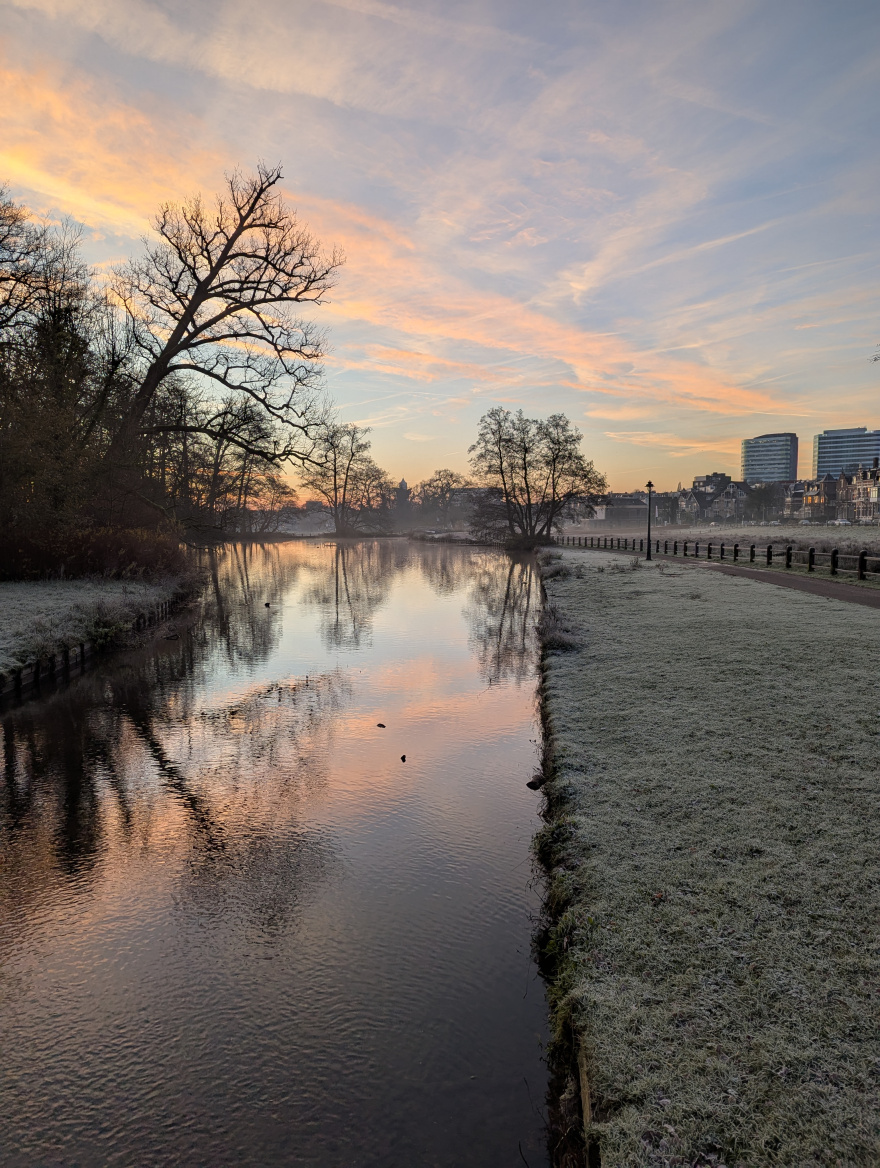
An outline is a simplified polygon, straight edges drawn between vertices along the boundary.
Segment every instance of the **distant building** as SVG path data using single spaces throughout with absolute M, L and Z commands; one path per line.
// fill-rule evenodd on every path
M 585 521 L 584 525 L 587 529 L 634 528 L 646 525 L 648 511 L 646 499 L 636 494 L 612 493 L 597 502 L 594 517 Z
M 716 492 L 725 488 L 731 481 L 731 477 L 720 472 L 713 472 L 710 474 L 694 476 L 693 487 L 694 491 Z
M 835 477 L 827 473 L 821 478 L 805 482 L 801 511 L 802 519 L 814 522 L 827 522 L 837 519 L 838 497 L 838 490 L 841 478 L 846 483 L 846 476 Z
M 781 432 L 762 435 L 742 440 L 741 453 L 741 479 L 748 483 L 762 483 L 794 481 L 797 477 L 798 453 L 798 438 L 795 433 Z
M 856 523 L 875 523 L 880 522 L 880 468 L 878 468 L 878 458 L 874 457 L 872 468 L 858 470 L 852 477 L 850 493 L 853 511 L 853 518 Z
M 401 479 L 394 493 L 395 497 L 394 504 L 397 520 L 400 524 L 406 522 L 410 519 L 412 507 L 411 491 L 405 479 Z
M 861 467 L 871 467 L 875 458 L 880 457 L 880 430 L 868 431 L 866 427 L 828 430 L 814 437 L 812 475 L 815 480 L 827 474 L 837 476 L 843 473 L 853 473 Z
M 746 504 L 750 493 L 748 483 L 731 481 L 721 489 L 715 492 L 707 502 L 706 511 L 715 521 L 737 521 L 743 519 Z
M 841 473 L 837 480 L 836 509 L 836 518 L 838 522 L 845 521 L 852 523 L 854 521 L 853 480 L 854 476 Z
M 679 496 L 679 518 L 684 523 L 696 524 L 706 519 L 709 514 L 713 497 L 713 493 L 697 489 L 684 489 Z

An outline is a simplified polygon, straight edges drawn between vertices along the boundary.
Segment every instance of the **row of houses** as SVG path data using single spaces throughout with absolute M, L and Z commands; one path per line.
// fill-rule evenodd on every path
M 791 489 L 786 497 L 786 517 L 811 520 L 815 522 L 844 521 L 855 523 L 880 523 L 880 471 L 875 458 L 873 468 L 862 468 L 850 475 L 842 473 L 837 477 L 827 474 L 818 479 L 800 483 L 790 484 Z
M 880 523 L 880 470 L 876 457 L 873 466 L 850 473 L 825 474 L 815 479 L 765 483 L 736 481 L 721 473 L 696 476 L 691 487 L 669 492 L 654 493 L 652 497 L 653 520 L 660 524 L 695 524 L 752 521 Z M 600 501 L 593 517 L 585 523 L 586 528 L 636 528 L 646 524 L 648 499 L 645 492 L 611 493 Z

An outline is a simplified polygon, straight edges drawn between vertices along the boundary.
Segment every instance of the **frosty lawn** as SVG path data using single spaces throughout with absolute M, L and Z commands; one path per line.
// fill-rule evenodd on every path
M 144 582 L 96 579 L 66 581 L 0 582 L 0 674 L 36 659 L 82 642 L 110 637 L 130 626 L 140 613 L 146 612 L 173 596 L 180 586 L 177 581 Z
M 581 1053 L 602 1165 L 875 1165 L 880 1162 L 880 1039 L 878 1024 L 880 885 L 878 739 L 880 615 L 877 611 L 665 562 L 640 564 L 601 552 L 569 551 L 551 567 L 545 583 L 555 614 L 545 655 L 545 702 L 552 776 L 547 785 L 548 821 L 537 846 L 552 870 L 550 951 L 558 961 L 552 995 L 556 1033 L 573 1073 L 568 1092 L 574 1096 Z

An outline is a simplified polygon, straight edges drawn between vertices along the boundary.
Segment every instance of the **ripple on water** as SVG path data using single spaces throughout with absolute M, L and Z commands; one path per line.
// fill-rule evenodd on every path
M 535 823 L 535 796 L 524 787 L 535 763 L 533 615 L 538 591 L 530 566 L 492 553 L 387 540 L 344 546 L 299 543 L 225 548 L 214 557 L 218 587 L 183 637 L 109 663 L 48 700 L 3 715 L 6 798 L 0 820 L 0 1018 L 5 1164 L 133 1164 L 486 1165 L 547 1163 L 543 1140 L 545 1006 L 529 953 L 531 914 L 537 910 L 528 850 Z

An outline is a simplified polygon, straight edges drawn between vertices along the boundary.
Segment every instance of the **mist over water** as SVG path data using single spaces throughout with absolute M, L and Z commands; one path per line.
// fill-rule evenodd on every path
M 530 953 L 531 918 L 540 908 L 528 846 L 537 824 L 535 795 L 524 786 L 538 758 L 535 707 L 537 580 L 530 564 L 487 551 L 379 540 L 345 545 L 308 542 L 226 547 L 208 559 L 211 580 L 198 615 L 179 619 L 180 637 L 110 660 L 62 690 L 2 714 L 4 770 L 0 794 L 0 1161 L 5 1165 L 169 1164 L 452 1165 L 547 1165 L 544 1130 L 546 1008 Z

